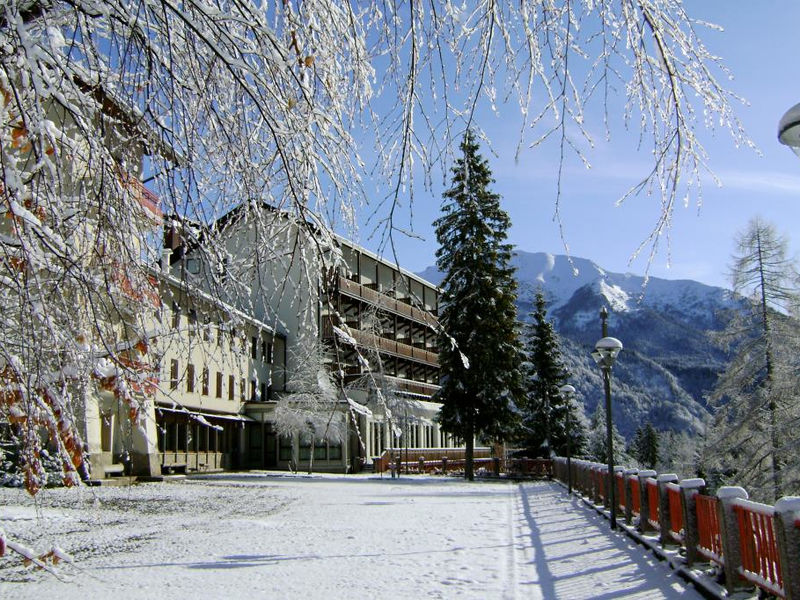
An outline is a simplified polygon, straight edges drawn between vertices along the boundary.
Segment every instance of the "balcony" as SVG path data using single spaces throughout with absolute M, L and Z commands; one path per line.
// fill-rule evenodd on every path
M 398 300 L 376 290 L 376 284 L 359 284 L 345 277 L 339 276 L 338 283 L 340 293 L 362 300 L 375 305 L 392 313 L 400 315 L 435 329 L 438 327 L 438 320 L 429 312 L 412 306 L 402 300 Z
M 403 378 L 386 375 L 383 375 L 388 384 L 397 391 L 406 392 L 429 397 L 433 396 L 440 388 L 439 385 Z M 350 383 L 363 377 L 354 373 L 349 373 L 345 370 L 346 375 L 345 379 L 346 383 Z M 375 377 L 376 379 L 382 376 L 376 374 Z M 360 389 L 364 386 L 359 385 L 356 389 Z
M 438 354 L 430 351 L 397 341 L 373 335 L 373 334 L 355 329 L 350 329 L 349 333 L 359 346 L 376 349 L 380 352 L 403 358 L 409 359 L 426 364 L 433 367 L 439 367 Z M 333 324 L 330 318 L 324 318 L 322 324 L 322 338 L 329 339 L 334 338 Z

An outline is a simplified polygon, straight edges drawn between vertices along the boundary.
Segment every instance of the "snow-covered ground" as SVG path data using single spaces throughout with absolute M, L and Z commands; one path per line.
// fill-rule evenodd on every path
M 59 565 L 62 582 L 51 575 L 23 567 L 15 557 L 0 559 L 0 598 L 102 599 L 145 598 L 307 598 L 659 598 L 700 597 L 667 567 L 622 535 L 611 535 L 605 520 L 554 483 L 464 482 L 460 480 L 429 477 L 392 478 L 325 476 L 304 477 L 267 473 L 258 474 L 229 474 L 124 487 L 43 490 L 35 503 L 20 490 L 0 489 L 0 525 L 9 537 L 43 552 L 55 543 L 73 556 L 79 568 Z

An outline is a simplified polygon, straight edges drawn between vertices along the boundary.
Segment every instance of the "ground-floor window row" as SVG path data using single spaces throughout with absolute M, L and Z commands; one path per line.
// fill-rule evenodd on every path
M 389 424 L 385 422 L 372 422 L 369 426 L 369 439 L 367 444 L 370 457 L 380 456 L 386 449 L 403 447 L 414 448 L 452 448 L 461 446 L 459 442 L 453 435 L 440 430 L 437 425 L 429 424 L 408 423 L 404 426 L 401 421 L 400 427 L 403 433 L 400 437 L 395 437 Z

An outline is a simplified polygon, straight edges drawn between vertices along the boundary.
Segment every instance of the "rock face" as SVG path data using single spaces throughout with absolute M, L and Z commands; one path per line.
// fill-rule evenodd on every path
M 657 429 L 693 433 L 701 432 L 708 410 L 705 399 L 728 361 L 726 355 L 709 341 L 709 333 L 723 328 L 724 311 L 735 307 L 736 303 L 729 291 L 690 280 L 670 280 L 650 278 L 645 287 L 644 277 L 608 272 L 589 260 L 542 253 L 516 252 L 514 259 L 519 284 L 518 307 L 520 318 L 528 321 L 536 291 L 542 289 L 548 301 L 548 312 L 561 336 L 564 356 L 573 374 L 572 382 L 584 402 L 587 415 L 591 415 L 603 397 L 601 376 L 590 355 L 595 343 L 601 336 L 600 308 L 605 305 L 609 311 L 608 333 L 622 341 L 625 346 L 613 370 L 612 390 L 614 419 L 621 433 L 630 439 L 638 426 L 650 421 Z M 419 275 L 437 284 L 443 278 L 433 266 Z

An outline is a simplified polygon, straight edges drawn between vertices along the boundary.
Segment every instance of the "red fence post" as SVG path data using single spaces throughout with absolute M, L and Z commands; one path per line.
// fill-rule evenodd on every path
M 800 600 L 800 497 L 783 497 L 774 506 L 774 525 L 779 561 L 783 578 L 784 597 L 788 600 Z
M 697 548 L 700 539 L 699 534 L 698 517 L 696 503 L 696 495 L 705 493 L 705 481 L 699 477 L 695 479 L 687 479 L 680 482 L 684 529 L 684 545 L 686 549 L 686 560 L 689 567 L 696 563 L 704 560 Z
M 670 512 L 670 506 L 667 488 L 667 483 L 676 483 L 679 479 L 676 474 L 662 474 L 657 477 L 658 495 L 658 519 L 660 531 L 659 542 L 664 546 L 674 542 L 669 534 L 671 529 Z
M 656 529 L 649 523 L 650 515 L 647 488 L 647 481 L 648 479 L 656 476 L 656 471 L 652 470 L 643 470 L 638 473 L 640 498 L 640 516 L 638 529 L 642 532 L 654 531 Z
M 624 490 L 625 520 L 628 525 L 631 525 L 633 521 L 633 505 L 634 507 L 633 491 L 630 478 L 638 474 L 638 469 L 629 469 L 623 472 L 624 484 Z
M 748 494 L 743 488 L 734 486 L 720 488 L 717 492 L 720 530 L 724 562 L 725 586 L 729 593 L 734 593 L 738 590 L 746 589 L 750 587 L 740 576 L 740 570 L 742 563 L 741 543 L 738 522 L 734 509 L 735 501 L 739 499 L 748 499 Z

